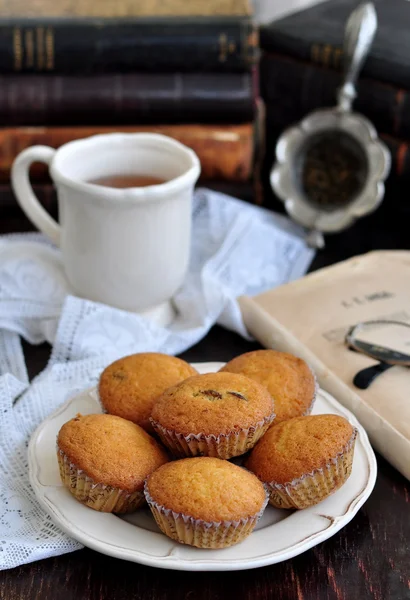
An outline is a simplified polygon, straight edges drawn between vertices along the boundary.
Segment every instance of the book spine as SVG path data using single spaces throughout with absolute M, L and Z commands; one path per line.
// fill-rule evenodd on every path
M 263 50 L 270 53 L 281 54 L 297 59 L 323 66 L 330 67 L 341 70 L 343 66 L 343 50 L 341 45 L 336 45 L 328 43 L 313 42 L 309 39 L 304 39 L 300 36 L 294 37 L 276 30 L 272 31 L 268 26 L 260 28 L 260 45 Z M 343 25 L 341 25 L 341 31 L 343 31 Z
M 260 66 L 261 78 L 261 95 L 268 104 L 280 107 L 286 105 L 287 114 L 300 115 L 300 118 L 312 111 L 320 108 L 334 106 L 336 102 L 336 92 L 342 81 L 341 74 L 329 68 L 317 66 L 311 63 L 293 59 L 283 55 L 265 53 L 262 57 Z M 402 89 L 367 78 L 361 78 L 358 83 L 357 90 L 357 98 L 354 104 L 354 110 L 365 115 L 375 126 L 380 132 L 399 138 L 410 139 L 410 91 Z
M 81 77 L 65 75 L 8 75 L 0 76 L 0 125 L 68 125 L 175 123 L 238 123 L 251 121 L 254 116 L 255 92 L 251 73 L 237 74 L 180 74 L 155 74 L 139 73 Z
M 124 72 L 148 70 L 152 72 L 171 71 L 207 71 L 240 72 L 248 70 L 257 61 L 258 36 L 251 18 L 233 18 L 228 19 L 218 18 L 199 19 L 85 20 L 49 20 L 3 21 L 0 26 L 0 73 L 31 73 L 74 73 L 81 74 L 105 72 Z
M 394 175 L 402 180 L 410 180 L 410 142 L 408 141 L 397 139 L 391 136 L 382 134 L 381 137 L 388 147 L 392 156 L 392 175 Z
M 16 199 L 10 184 L 0 181 L 0 208 L 2 215 L 1 229 L 3 233 L 15 232 L 23 229 L 33 230 L 34 226 L 22 210 Z M 255 198 L 253 182 L 250 180 L 247 182 L 239 182 L 206 180 L 206 188 L 228 195 L 238 198 L 249 203 L 254 203 Z M 35 195 L 41 204 L 53 218 L 58 219 L 57 192 L 52 182 L 37 182 L 33 183 L 32 187 Z
M 197 125 L 122 127 L 121 132 L 129 133 L 144 132 L 155 132 L 167 135 L 181 142 L 195 151 L 201 163 L 201 180 L 221 180 L 237 182 L 244 182 L 249 180 L 252 174 L 253 160 L 253 124 L 249 123 L 237 126 Z M 85 138 L 97 134 L 118 132 L 118 128 L 112 127 L 33 127 L 29 128 L 8 128 L 0 130 L 0 181 L 8 181 L 12 164 L 17 155 L 23 150 L 33 145 L 40 144 L 57 148 L 66 143 L 81 138 Z M 31 174 L 34 180 L 43 180 L 47 173 L 47 167 L 35 164 Z
M 1 0 L 0 5 L 0 17 L 12 18 L 16 16 L 37 18 L 41 16 L 64 17 L 68 16 L 85 17 L 99 17 L 110 18 L 119 16 L 124 17 L 168 16 L 173 17 L 191 16 L 195 15 L 201 17 L 208 16 L 251 15 L 253 11 L 249 0 L 210 0 L 202 1 L 172 0 L 171 2 L 162 0 L 147 0 L 143 2 L 134 0 L 123 0 L 117 2 L 102 0 L 35 0 L 35 2 L 27 2 L 27 0 Z
M 325 43 L 315 40 L 311 26 L 307 26 L 304 31 L 299 28 L 300 24 L 295 28 L 291 28 L 288 23 L 287 31 L 279 31 L 279 22 L 276 29 L 266 26 L 259 29 L 260 40 L 260 48 L 265 52 L 287 56 L 290 58 L 333 69 L 341 74 L 344 66 L 344 60 L 342 44 L 343 30 L 343 21 L 336 27 L 324 21 L 322 25 L 327 29 L 322 34 L 327 37 L 339 38 L 341 42 Z M 377 44 L 377 37 L 376 42 L 361 71 L 363 76 L 397 86 L 410 88 L 409 65 L 405 50 L 397 57 L 398 50 L 391 51 L 381 35 Z M 315 25 L 320 28 L 320 22 Z M 406 43 L 406 37 L 401 43 Z
M 53 218 L 58 218 L 58 213 L 55 189 L 51 182 L 35 182 L 32 187 L 35 195 L 37 197 L 41 204 Z M 4 216 L 7 217 L 19 215 L 30 223 L 29 219 L 25 215 L 18 204 L 10 184 L 5 182 L 0 182 L 0 207 Z

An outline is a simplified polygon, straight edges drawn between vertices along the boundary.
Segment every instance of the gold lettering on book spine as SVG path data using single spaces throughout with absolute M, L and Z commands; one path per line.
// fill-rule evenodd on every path
M 54 34 L 53 29 L 49 27 L 46 31 L 46 66 L 47 70 L 54 70 L 54 58 L 55 54 L 54 47 Z
M 318 44 L 313 44 L 311 47 L 311 58 L 312 62 L 317 63 L 321 62 L 320 61 L 320 49 Z
M 328 67 L 330 64 L 333 50 L 331 45 L 327 44 L 323 46 L 322 53 L 322 61 L 324 65 L 324 66 Z
M 22 37 L 20 28 L 14 28 L 13 33 L 13 45 L 14 67 L 14 71 L 20 71 L 22 68 L 22 57 L 23 53 L 22 46 Z
M 250 34 L 246 36 L 245 43 L 242 43 L 242 57 L 246 63 L 251 64 L 255 64 L 257 57 L 257 49 L 259 46 L 259 36 L 258 31 L 254 30 Z
M 44 28 L 40 26 L 36 28 L 37 52 L 37 70 L 42 71 L 44 68 Z
M 33 68 L 34 64 L 34 37 L 32 28 L 25 31 L 25 61 L 27 69 Z
M 312 44 L 310 51 L 310 57 L 312 62 L 317 64 L 321 64 L 325 66 L 332 66 L 337 69 L 341 69 L 343 64 L 343 50 L 337 47 L 333 47 L 328 44 L 322 46 L 318 44 Z
M 227 36 L 225 33 L 221 33 L 219 37 L 219 61 L 221 62 L 225 62 L 227 57 L 228 45 L 228 41 Z
M 342 66 L 343 52 L 341 48 L 334 48 L 334 51 L 333 64 L 336 69 L 340 69 Z

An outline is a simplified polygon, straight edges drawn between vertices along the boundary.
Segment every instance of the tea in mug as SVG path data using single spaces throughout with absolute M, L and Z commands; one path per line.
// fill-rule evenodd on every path
M 114 188 L 127 188 L 144 187 L 162 184 L 167 181 L 156 177 L 140 175 L 120 175 L 114 176 L 107 176 L 87 181 L 87 183 Z

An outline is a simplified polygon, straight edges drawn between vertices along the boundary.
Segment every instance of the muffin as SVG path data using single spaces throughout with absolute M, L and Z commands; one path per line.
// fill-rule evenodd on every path
M 57 440 L 57 454 L 62 482 L 78 501 L 98 511 L 118 513 L 133 512 L 144 502 L 143 486 L 145 478 L 168 460 L 167 454 L 153 438 L 137 425 L 119 417 L 105 414 L 92 414 L 87 416 L 78 415 L 63 425 L 59 432 Z
M 197 373 L 197 371 L 186 362 L 178 358 L 158 353 L 140 353 L 121 358 L 110 365 L 104 370 L 100 378 L 99 387 L 99 395 L 101 403 L 106 412 L 125 418 L 139 425 L 149 432 L 152 431 L 149 420 L 153 406 L 157 398 L 168 388 Z
M 154 429 L 164 443 L 175 456 L 212 456 L 226 459 L 243 454 L 255 445 L 274 419 L 274 408 L 272 399 L 266 388 L 245 376 L 228 373 L 210 373 L 192 377 L 165 391 L 154 405 L 151 420 Z
M 240 355 L 229 362 L 222 368 L 221 372 L 239 373 L 248 377 L 265 386 L 273 397 L 275 404 L 275 424 L 294 417 L 310 414 L 315 399 L 317 386 L 315 376 L 305 361 L 290 354 L 267 349 L 269 350 L 259 350 Z
M 252 532 L 267 503 L 267 493 L 262 483 L 251 473 L 229 462 L 216 458 L 203 457 L 201 458 L 188 458 L 163 465 L 148 478 L 145 487 L 146 500 L 159 527 L 165 535 L 179 542 L 201 548 L 224 548 L 240 542 Z
M 270 503 L 277 508 L 291 508 L 302 509 L 318 503 L 334 492 L 343 485 L 350 475 L 352 467 L 354 448 L 357 431 L 344 417 L 330 414 L 294 418 L 271 427 L 252 452 L 245 466 L 257 475 L 259 479 L 267 484 L 270 494 Z

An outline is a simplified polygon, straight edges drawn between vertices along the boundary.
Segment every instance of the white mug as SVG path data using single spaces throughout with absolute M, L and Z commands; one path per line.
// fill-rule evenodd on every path
M 56 150 L 46 146 L 34 146 L 20 153 L 13 164 L 11 176 L 13 190 L 20 205 L 33 224 L 61 249 L 66 276 L 74 294 L 89 299 L 130 311 L 148 313 L 165 323 L 171 318 L 170 299 L 183 282 L 189 259 L 191 223 L 191 209 L 193 189 L 200 173 L 200 162 L 195 153 L 180 143 L 163 135 L 146 133 L 116 134 L 98 135 L 68 143 Z M 53 220 L 35 197 L 29 181 L 29 169 L 31 164 L 38 161 L 46 163 L 57 190 L 59 213 L 59 223 Z M 100 178 L 121 175 L 139 175 L 156 177 L 166 182 L 157 185 L 125 189 L 105 187 L 87 182 Z

